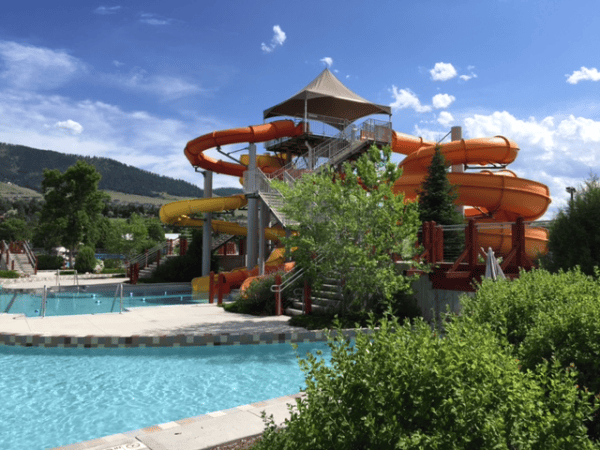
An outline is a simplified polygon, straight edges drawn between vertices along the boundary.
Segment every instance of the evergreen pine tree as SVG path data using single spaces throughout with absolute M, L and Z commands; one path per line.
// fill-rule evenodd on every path
M 444 157 L 441 152 L 439 147 L 436 147 L 435 152 L 428 170 L 428 174 L 422 185 L 422 189 L 419 193 L 419 213 L 421 222 L 434 221 L 440 225 L 451 225 L 462 224 L 464 221 L 463 217 L 455 208 L 454 202 L 458 197 L 455 187 L 450 184 L 447 175 L 447 164 Z M 464 243 L 464 232 L 446 232 L 444 235 L 444 253 L 445 259 L 453 259 L 459 255 Z

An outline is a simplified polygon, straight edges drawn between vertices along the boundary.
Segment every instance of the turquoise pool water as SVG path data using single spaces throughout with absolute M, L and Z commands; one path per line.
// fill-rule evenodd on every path
M 128 431 L 299 392 L 304 386 L 304 377 L 298 366 L 295 352 L 289 344 L 214 347 L 97 349 L 68 349 L 0 347 L 0 366 L 2 370 L 0 381 L 0 449 L 38 449 L 60 446 Z M 299 343 L 298 354 L 322 350 L 325 357 L 329 359 L 330 351 L 325 343 Z
M 47 292 L 46 316 L 69 315 L 108 313 L 120 311 L 120 299 L 113 288 L 95 292 L 78 291 L 56 292 Z M 189 289 L 183 291 L 166 289 L 159 292 L 155 290 L 130 292 L 125 292 L 123 299 L 123 308 L 168 305 L 175 305 L 207 303 L 207 294 L 192 294 Z M 42 291 L 34 293 L 13 293 L 0 290 L 0 313 L 5 312 L 12 314 L 23 314 L 29 317 L 37 317 L 41 315 L 42 305 Z

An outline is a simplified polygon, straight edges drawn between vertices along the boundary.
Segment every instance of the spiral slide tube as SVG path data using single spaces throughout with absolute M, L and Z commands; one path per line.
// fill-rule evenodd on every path
M 448 173 L 450 184 L 458 186 L 458 196 L 457 203 L 470 206 L 465 211 L 465 216 L 484 223 L 505 222 L 514 222 L 519 216 L 528 221 L 536 220 L 545 213 L 551 201 L 548 187 L 535 181 L 519 178 L 511 171 L 505 170 L 494 172 L 485 169 L 479 173 Z M 516 159 L 519 150 L 515 142 L 501 136 L 455 141 L 440 145 L 441 152 L 450 164 L 510 164 Z M 411 136 L 395 132 L 393 136 L 392 151 L 407 155 L 400 165 L 404 170 L 403 175 L 394 186 L 396 192 L 403 192 L 407 200 L 414 200 L 425 178 L 435 150 L 435 142 L 430 142 Z M 490 247 L 499 255 L 507 255 L 512 245 L 510 229 L 487 229 L 479 232 L 480 245 L 485 248 Z M 526 233 L 526 252 L 531 258 L 546 252 L 547 236 L 546 230 L 539 228 L 527 228 Z
M 529 180 L 518 178 L 512 171 L 504 170 L 495 173 L 485 170 L 479 173 L 449 173 L 450 183 L 458 186 L 458 203 L 470 206 L 464 214 L 485 223 L 510 222 L 520 216 L 528 221 L 537 219 L 545 213 L 550 202 L 549 190 L 545 185 Z M 198 137 L 187 144 L 184 153 L 193 166 L 223 174 L 242 177 L 247 166 L 213 159 L 203 154 L 206 150 L 223 145 L 262 142 L 279 138 L 301 136 L 304 132 L 302 123 L 296 125 L 292 120 L 281 120 L 261 125 L 218 131 Z M 446 160 L 452 164 L 508 164 L 514 162 L 519 150 L 514 142 L 501 136 L 457 141 L 439 145 Z M 435 149 L 435 143 L 401 133 L 393 132 L 392 151 L 407 155 L 401 164 L 405 172 L 395 185 L 395 192 L 403 192 L 408 200 L 414 200 L 424 180 Z M 197 227 L 202 226 L 203 220 L 189 217 L 194 214 L 236 209 L 246 205 L 247 200 L 243 194 L 229 197 L 200 199 L 170 203 L 161 208 L 160 217 L 163 222 L 184 226 Z M 482 230 L 479 234 L 482 247 L 492 247 L 500 256 L 510 252 L 511 242 L 510 230 Z M 544 229 L 528 228 L 526 232 L 526 249 L 529 256 L 533 257 L 546 251 L 547 233 Z M 212 227 L 215 231 L 236 235 L 247 235 L 247 229 L 235 223 L 213 220 Z M 282 159 L 266 155 L 258 155 L 256 164 L 265 172 L 272 172 L 282 165 Z M 254 274 L 241 267 L 226 275 L 237 283 Z M 283 230 L 275 228 L 266 229 L 266 238 L 272 240 L 283 236 Z M 195 279 L 196 285 L 202 290 L 208 290 L 208 277 Z M 273 254 L 267 264 L 279 265 L 283 261 L 280 254 Z
M 281 120 L 266 124 L 214 132 L 199 137 L 187 143 L 184 154 L 193 166 L 218 173 L 234 176 L 241 177 L 248 166 L 213 159 L 202 152 L 218 146 L 240 143 L 248 143 L 263 142 L 284 137 L 292 137 L 304 134 L 303 123 L 296 125 L 292 120 Z M 187 200 L 170 203 L 163 206 L 160 211 L 160 218 L 163 222 L 179 226 L 196 227 L 202 227 L 204 220 L 190 217 L 194 214 L 239 209 L 248 203 L 244 194 L 228 197 Z M 213 231 L 235 235 L 247 235 L 247 229 L 239 224 L 225 221 L 212 220 L 211 224 Z M 228 281 L 232 285 L 239 285 L 247 278 L 258 274 L 258 268 L 248 271 L 244 268 L 240 268 L 226 274 Z M 281 166 L 282 159 L 267 155 L 258 155 L 257 160 L 257 166 L 267 173 L 275 170 Z M 285 268 L 282 253 L 275 250 L 264 264 L 267 272 L 275 270 L 280 267 Z M 194 279 L 192 283 L 194 290 L 208 292 L 209 276 Z M 278 228 L 267 228 L 264 233 L 267 240 L 278 240 L 286 233 Z

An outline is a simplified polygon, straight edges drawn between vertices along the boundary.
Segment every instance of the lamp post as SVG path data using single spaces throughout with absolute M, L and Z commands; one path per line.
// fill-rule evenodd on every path
M 574 196 L 574 192 L 575 194 L 576 190 L 574 187 L 568 186 L 570 187 L 566 187 L 566 191 L 570 193 L 571 197 L 571 202 L 573 202 Z

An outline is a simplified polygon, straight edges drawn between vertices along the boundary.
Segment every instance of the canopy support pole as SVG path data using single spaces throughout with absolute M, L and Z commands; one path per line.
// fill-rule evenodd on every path
M 212 213 L 206 212 L 204 217 L 202 241 L 202 276 L 208 276 L 211 270 L 210 265 L 210 259 L 212 251 Z M 213 171 L 203 171 L 204 179 L 204 198 L 212 198 L 212 179 Z

